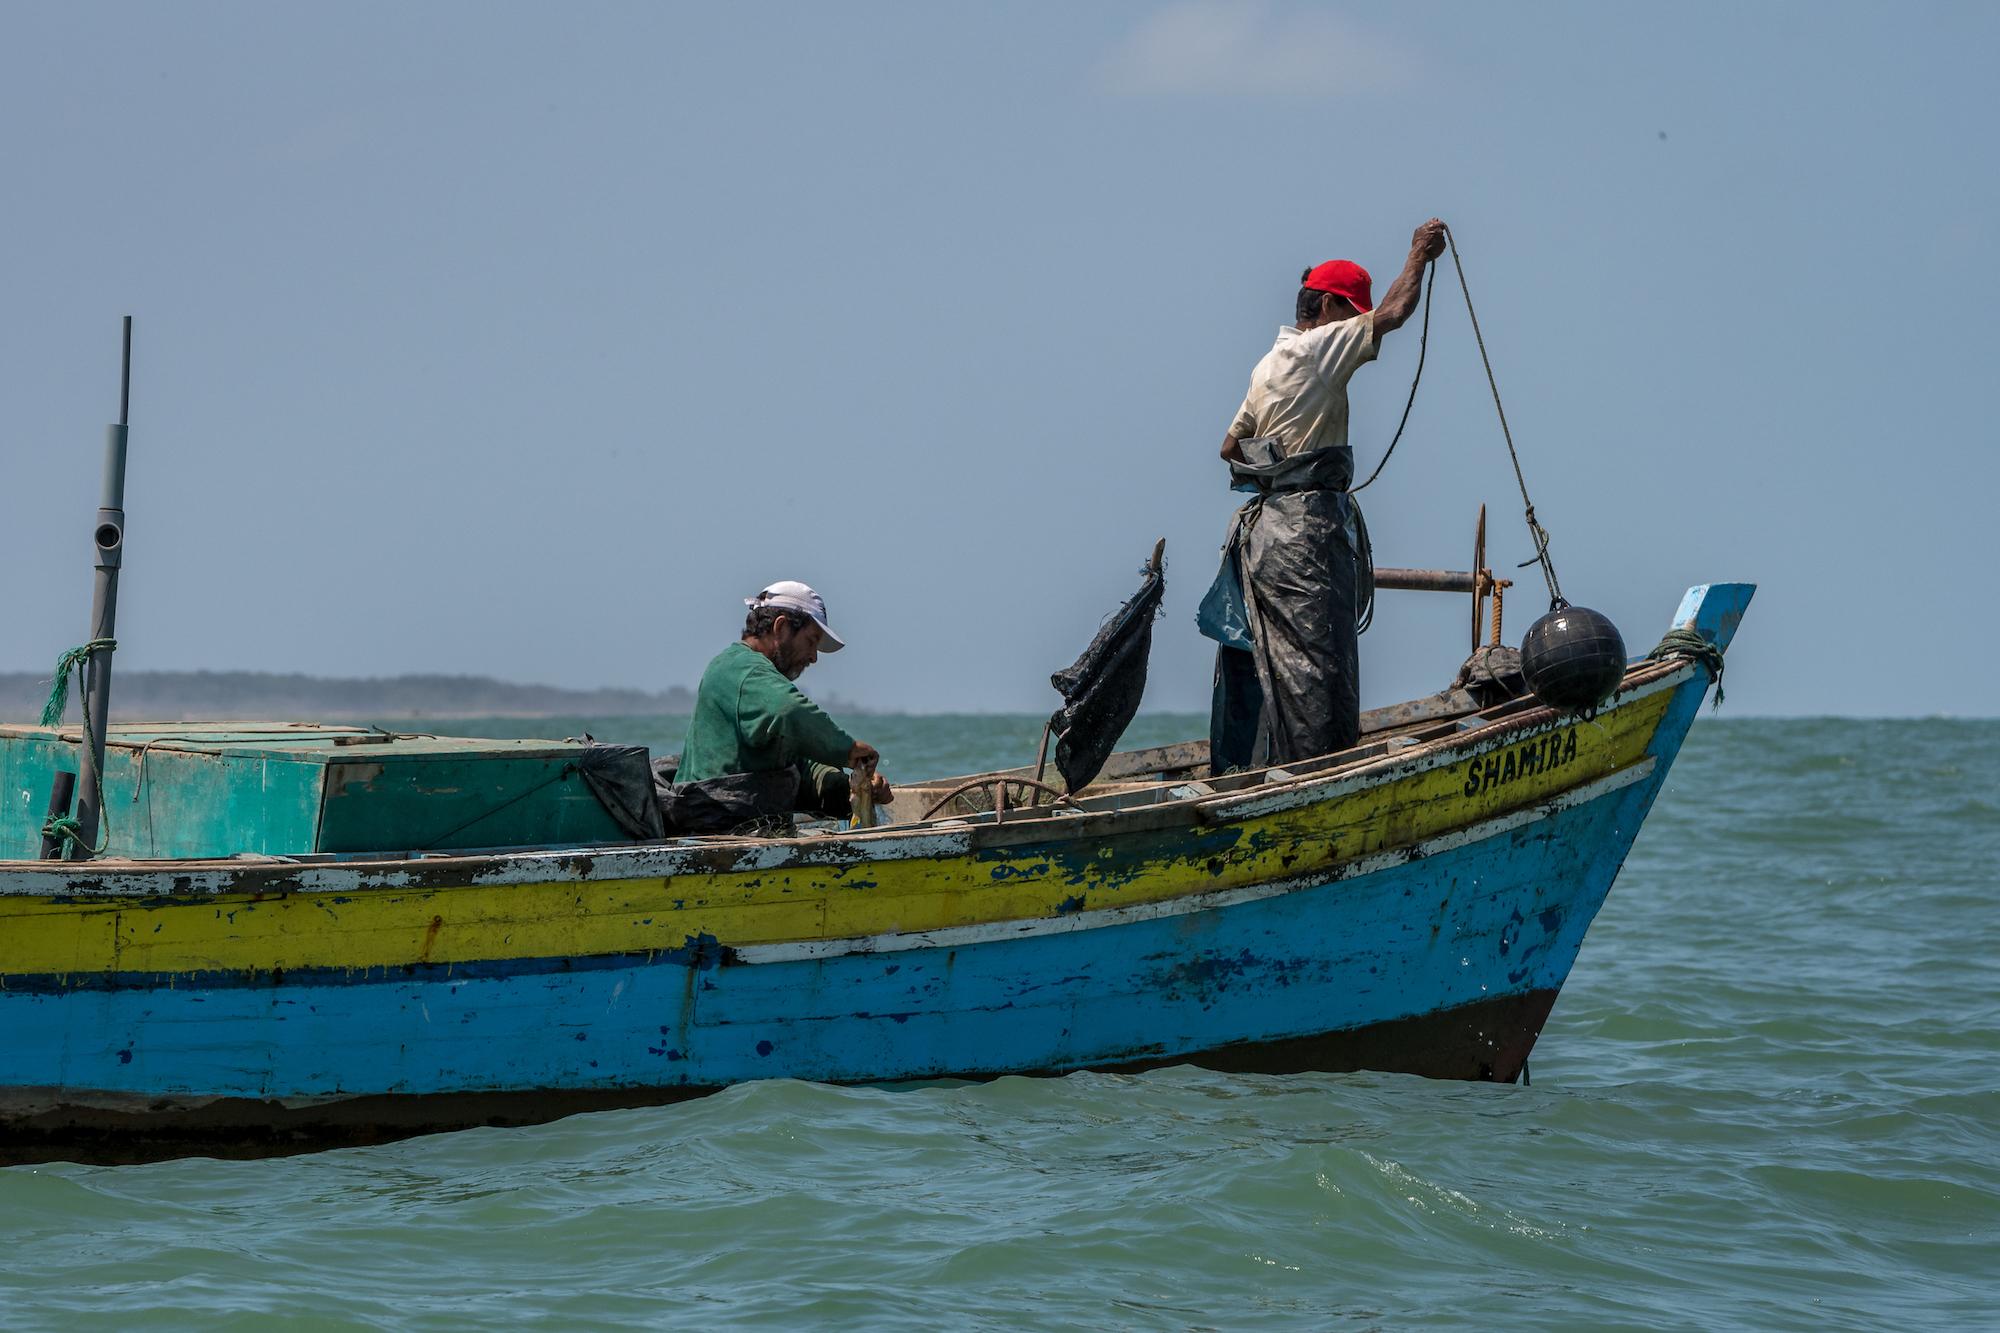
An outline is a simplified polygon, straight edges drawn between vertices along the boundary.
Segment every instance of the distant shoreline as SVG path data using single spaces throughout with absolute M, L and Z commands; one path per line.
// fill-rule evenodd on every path
M 694 693 L 683 685 L 656 692 L 628 689 L 579 689 L 508 682 L 485 676 L 420 674 L 357 678 L 314 677 L 295 673 L 120 670 L 114 677 L 113 716 L 118 722 L 269 721 L 381 722 L 434 720 L 644 717 L 685 717 L 692 712 Z M 51 685 L 45 672 L 0 672 L 0 725 L 37 723 Z M 1736 714 L 1726 705 L 1720 715 L 1704 710 L 1703 721 L 1927 720 L 1992 721 L 1990 714 Z M 1044 716 L 1039 710 L 949 710 L 920 713 L 874 708 L 834 696 L 813 696 L 836 717 Z M 1163 709 L 1142 705 L 1140 712 L 1199 716 L 1200 709 Z M 81 719 L 74 687 L 66 715 L 72 725 Z
M 694 693 L 679 685 L 660 692 L 625 689 L 578 689 L 508 682 L 484 676 L 417 674 L 375 678 L 331 678 L 281 672 L 119 671 L 113 677 L 114 717 L 154 721 L 311 719 L 316 720 L 397 720 L 595 716 L 686 716 L 692 709 Z M 0 672 L 0 721 L 31 722 L 39 719 L 51 685 L 46 673 Z M 67 716 L 74 721 L 80 714 L 73 688 Z

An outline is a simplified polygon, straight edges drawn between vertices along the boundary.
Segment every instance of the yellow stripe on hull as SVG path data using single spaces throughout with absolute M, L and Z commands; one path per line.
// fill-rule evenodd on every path
M 1050 840 L 1034 848 L 828 865 L 818 864 L 659 878 L 564 881 L 157 899 L 0 899 L 0 988 L 8 975 L 353 969 L 661 951 L 706 934 L 729 946 L 859 938 L 1046 917 L 1078 907 L 1128 906 L 1287 878 L 1435 836 L 1538 801 L 1640 761 L 1673 694 L 1664 688 L 1609 711 L 1594 722 L 1568 722 L 1512 739 L 1498 749 L 1296 806 L 1167 832 L 1110 832 L 1097 842 L 1063 842 L 1065 820 L 1037 824 Z M 1253 787 L 1245 803 L 1283 800 Z

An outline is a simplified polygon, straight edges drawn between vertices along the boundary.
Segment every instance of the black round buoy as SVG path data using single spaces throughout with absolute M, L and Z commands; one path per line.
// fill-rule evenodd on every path
M 1596 709 L 1619 685 L 1626 667 L 1626 651 L 1622 636 L 1608 617 L 1587 608 L 1559 605 L 1530 626 L 1521 644 L 1522 674 L 1533 693 L 1545 703 L 1561 712 L 1578 713 Z

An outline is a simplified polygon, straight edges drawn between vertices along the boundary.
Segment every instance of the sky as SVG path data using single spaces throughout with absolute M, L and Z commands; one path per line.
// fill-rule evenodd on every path
M 1426 217 L 1453 226 L 1527 480 L 1569 598 L 1612 616 L 1635 654 L 1655 643 L 1687 585 L 1739 579 L 1761 587 L 1729 658 L 1727 714 L 1992 715 L 2000 636 L 1993 512 L 2000 485 L 1990 381 L 1999 294 L 1994 5 L 1145 3 L 960 5 L 10 4 L 0 7 L 0 154 L 8 243 L 0 264 L 0 670 L 42 670 L 86 635 L 103 426 L 117 415 L 119 317 L 136 319 L 119 667 L 373 675 L 450 671 L 577 687 L 687 685 L 740 628 L 743 597 L 780 578 L 818 586 L 850 647 L 803 678 L 808 691 L 890 710 L 1041 711 L 1059 702 L 1048 682 L 1129 592 L 1156 537 L 1167 539 L 1169 581 L 1147 706 L 1205 710 L 1213 653 L 1192 622 L 1235 505 L 1215 449 L 1308 264 L 1352 257 L 1385 289 Z M 1380 564 L 1466 567 L 1482 502 L 1496 567 L 1531 555 L 1512 473 L 1456 281 L 1445 267 L 1409 431 L 1365 503 Z M 1362 647 L 1364 705 L 1441 689 L 1470 645 L 1467 598 L 1386 592 Z M 1351 383 L 1352 444 L 1372 469 L 1400 415 L 1417 357 L 1413 322 Z M 1510 641 L 1547 605 L 1529 568 L 1507 602 Z

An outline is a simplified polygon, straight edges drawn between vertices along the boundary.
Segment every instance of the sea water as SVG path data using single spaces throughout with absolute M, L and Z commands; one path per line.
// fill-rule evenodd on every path
M 1699 721 L 1540 1038 L 1529 1087 L 1458 1084 L 1379 1074 L 1256 1077 L 1193 1070 L 849 1090 L 783 1081 L 742 1087 L 696 1102 L 275 1160 L 0 1169 L 0 1326 L 188 1328 L 730 1327 L 1001 1328 L 1996 1328 L 2000 1315 L 2000 722 L 1732 721 Z M 1038 718 L 856 718 L 892 780 L 1032 761 Z M 680 723 L 650 718 L 453 726 L 455 730 L 579 734 L 677 749 Z M 1129 745 L 1199 733 L 1203 718 L 1142 717 Z

